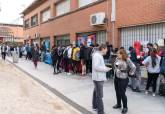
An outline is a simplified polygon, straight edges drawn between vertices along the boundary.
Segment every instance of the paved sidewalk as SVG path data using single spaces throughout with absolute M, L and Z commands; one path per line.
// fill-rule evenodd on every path
M 81 106 L 88 110 L 92 112 L 92 108 L 91 101 L 92 100 L 93 84 L 90 76 L 84 78 L 74 75 L 69 76 L 63 73 L 57 75 L 53 75 L 53 68 L 49 65 L 44 64 L 46 63 L 39 63 L 38 66 L 38 70 L 34 69 L 33 63 L 24 59 L 19 59 L 19 63 L 15 63 L 16 66 L 27 72 L 36 78 L 42 81 L 47 84 L 51 87 L 54 88 L 65 96 Z M 128 106 L 129 110 L 128 114 L 163 114 L 165 113 L 164 109 L 165 105 L 165 98 L 160 96 L 153 97 L 150 95 L 146 95 L 143 93 L 135 93 L 131 91 L 128 89 L 127 93 L 128 99 Z M 122 110 L 116 110 L 112 109 L 112 106 L 116 103 L 114 86 L 112 81 L 109 81 L 105 83 L 104 88 L 104 99 L 105 110 L 106 114 L 120 114 Z M 12 59 L 10 58 L 6 58 L 10 61 L 12 61 Z

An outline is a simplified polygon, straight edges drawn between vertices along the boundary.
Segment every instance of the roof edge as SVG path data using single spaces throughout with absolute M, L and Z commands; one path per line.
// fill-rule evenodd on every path
M 37 8 L 38 6 L 47 1 L 48 0 L 36 0 L 34 1 L 25 9 L 21 12 L 21 14 L 25 14 L 31 12 L 32 10 Z
M 18 24 L 14 24 L 4 23 L 0 23 L 0 26 L 16 26 L 23 27 L 23 25 Z

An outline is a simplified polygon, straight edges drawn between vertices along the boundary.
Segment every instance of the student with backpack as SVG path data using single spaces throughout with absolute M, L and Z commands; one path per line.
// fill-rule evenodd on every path
M 72 58 L 71 58 L 73 46 L 71 43 L 68 47 L 68 73 L 66 74 L 71 75 L 71 73 L 73 69 L 72 62 Z
M 82 71 L 81 75 L 84 76 L 86 75 L 86 67 L 85 54 L 85 49 L 86 51 L 85 47 L 86 48 L 82 43 L 80 46 L 80 57 L 82 69 Z
M 68 49 L 67 45 L 64 49 L 63 54 L 63 60 L 64 72 L 67 72 L 68 60 Z
M 65 49 L 63 53 L 64 63 L 65 71 L 69 76 L 71 73 L 71 67 L 73 70 L 72 65 L 71 55 L 72 53 L 72 44 L 68 45 Z
M 60 73 L 61 72 L 60 67 L 62 59 L 63 50 L 62 46 L 59 46 L 57 49 L 58 58 L 56 59 L 58 60 L 57 65 L 57 72 Z
M 72 60 L 72 64 L 73 70 L 74 73 L 78 73 L 79 72 L 79 68 L 80 54 L 80 48 L 75 46 L 74 48 L 73 46 L 72 53 L 72 58 L 71 56 Z
M 34 46 L 34 49 L 32 57 L 35 68 L 36 70 L 37 68 L 37 67 L 40 55 L 39 56 L 39 51 L 36 46 L 35 48 Z
M 89 73 L 92 73 L 92 57 L 91 59 L 92 46 L 88 46 L 90 47 L 86 47 L 85 55 L 86 67 L 87 71 L 85 72 Z
M 51 58 L 52 56 L 52 63 L 54 70 L 54 74 L 58 74 L 58 67 L 57 69 L 58 61 L 58 57 L 59 59 L 58 54 L 58 49 L 55 45 L 52 49 Z
M 7 49 L 6 45 L 3 44 L 1 48 L 1 52 L 2 58 L 4 61 L 6 57 L 6 53 Z

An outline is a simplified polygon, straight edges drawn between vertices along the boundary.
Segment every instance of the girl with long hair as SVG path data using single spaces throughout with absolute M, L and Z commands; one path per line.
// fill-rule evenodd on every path
M 149 56 L 142 62 L 147 68 L 148 74 L 148 78 L 146 88 L 146 92 L 144 93 L 148 94 L 149 87 L 152 85 L 153 85 L 153 94 L 151 95 L 155 96 L 156 87 L 156 83 L 160 72 L 160 63 L 161 57 L 157 55 L 157 50 L 154 48 L 150 50 L 150 56 Z

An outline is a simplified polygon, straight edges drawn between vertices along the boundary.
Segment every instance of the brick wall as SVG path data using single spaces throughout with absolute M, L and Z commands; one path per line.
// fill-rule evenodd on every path
M 81 32 L 86 32 L 93 31 L 104 30 L 108 28 L 108 39 L 112 44 L 112 25 L 110 21 L 111 9 L 111 0 L 104 0 L 106 1 L 100 3 L 73 13 L 58 18 L 46 23 L 38 24 L 40 25 L 29 29 L 28 29 L 24 31 L 24 36 L 29 35 L 33 38 L 34 38 L 35 33 L 40 33 L 41 35 L 39 36 L 43 37 L 47 37 L 50 36 L 51 38 L 51 43 L 52 45 L 54 40 L 54 36 L 66 34 L 70 34 L 72 42 L 73 41 L 74 41 L 76 37 L 76 33 Z M 115 25 L 115 47 L 119 47 L 121 39 L 120 38 L 120 32 L 118 28 L 125 26 L 144 24 L 158 22 L 165 21 L 165 0 L 116 0 L 116 4 L 117 8 L 116 12 L 117 14 Z M 106 15 L 109 19 L 109 23 L 107 28 L 107 26 L 101 27 L 94 27 L 90 26 L 90 23 L 89 18 L 91 14 L 98 12 L 102 12 L 102 11 L 106 13 Z M 30 13 L 26 15 L 25 14 L 24 20 L 28 18 L 29 18 L 37 13 L 40 15 L 40 11 L 41 11 L 45 8 L 51 6 L 52 11 L 51 12 L 52 17 L 56 16 L 55 15 L 54 6 L 54 0 L 49 0 L 44 3 Z M 71 11 L 74 11 L 78 6 L 77 0 L 71 0 Z
M 50 36 L 51 38 L 51 45 L 53 45 L 54 37 L 55 36 L 66 34 L 70 34 L 71 42 L 76 40 L 76 33 L 85 32 L 95 31 L 104 30 L 106 29 L 106 26 L 102 27 L 92 27 L 90 24 L 90 15 L 94 13 L 101 12 L 107 12 L 107 8 L 105 7 L 106 5 L 106 1 L 103 2 L 95 5 L 94 5 L 88 8 L 83 9 L 78 11 L 76 11 L 70 14 L 60 17 L 49 22 L 39 24 L 39 26 L 33 27 L 29 29 L 24 30 L 24 36 L 30 35 L 33 40 L 35 37 L 35 33 L 40 33 L 41 38 L 47 37 Z M 51 4 L 52 3 L 47 2 L 46 3 L 42 5 L 36 9 L 32 12 L 27 15 L 25 15 L 24 20 L 28 19 L 29 18 L 37 13 L 38 13 L 43 9 Z M 72 6 L 73 6 L 72 11 L 76 9 L 76 4 L 79 5 L 75 2 Z M 78 9 L 78 6 L 77 7 Z
M 163 21 L 165 20 L 165 0 L 117 0 L 117 26 L 125 26 L 141 24 L 150 23 L 156 22 Z
M 116 32 L 115 30 L 116 37 L 114 38 L 118 39 L 114 41 L 117 41 L 114 43 L 118 45 L 115 46 L 120 46 L 120 40 L 121 42 L 120 35 L 120 30 L 117 28 L 122 28 L 124 26 L 140 25 L 159 22 L 164 21 L 165 21 L 165 0 L 117 0 L 117 15 L 116 28 Z

